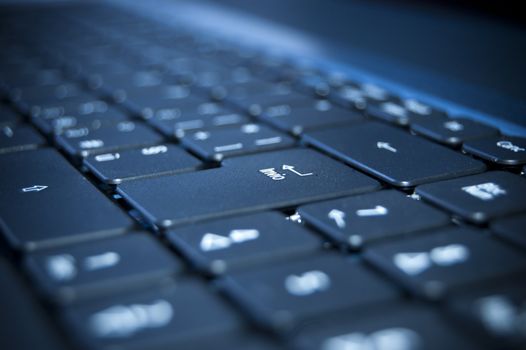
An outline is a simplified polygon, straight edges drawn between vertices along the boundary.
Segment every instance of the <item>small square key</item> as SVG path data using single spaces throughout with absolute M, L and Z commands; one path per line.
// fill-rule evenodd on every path
M 409 198 L 396 190 L 388 190 L 357 196 L 350 197 L 312 204 L 300 207 L 298 211 L 302 218 L 329 236 L 338 243 L 352 247 L 357 248 L 366 243 L 379 239 L 399 236 L 417 231 L 439 227 L 447 224 L 451 221 L 447 215 L 419 201 Z
M 526 180 L 515 174 L 498 171 L 494 171 L 477 175 L 444 181 L 417 187 L 416 193 L 420 195 L 423 199 L 452 212 L 468 221 L 479 224 L 484 223 L 494 218 L 526 211 Z

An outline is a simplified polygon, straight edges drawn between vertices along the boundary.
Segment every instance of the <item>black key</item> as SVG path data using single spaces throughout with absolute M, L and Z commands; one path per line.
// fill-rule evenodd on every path
M 30 254 L 25 261 L 27 268 L 34 279 L 46 294 L 60 302 L 66 302 L 108 293 L 113 293 L 127 291 L 131 288 L 150 286 L 156 282 L 160 282 L 176 274 L 182 270 L 182 265 L 164 248 L 153 238 L 146 234 L 138 233 L 131 233 L 117 237 L 74 245 L 63 248 L 56 248 Z
M 226 157 L 290 147 L 296 143 L 294 139 L 282 133 L 260 124 L 246 124 L 239 127 L 224 128 L 204 131 L 200 131 L 186 135 L 181 140 L 182 143 L 202 157 L 211 160 L 221 160 Z
M 509 215 L 520 212 L 526 211 L 526 181 L 522 178 L 511 173 L 495 171 L 472 176 L 430 184 L 418 187 L 416 192 L 426 200 L 431 202 L 473 223 L 483 223 L 493 218 Z
M 67 129 L 63 134 L 56 136 L 57 143 L 70 154 L 76 156 L 85 157 L 91 154 L 105 152 L 122 149 L 138 147 L 158 144 L 164 142 L 163 138 L 149 127 L 140 123 L 129 121 L 122 121 L 110 127 L 91 130 L 87 127 L 81 128 Z
M 439 120 L 428 120 L 416 122 L 411 124 L 411 130 L 416 133 L 443 144 L 453 147 L 460 147 L 465 141 L 489 136 L 498 135 L 499 131 L 496 129 L 476 122 L 468 119 L 464 119 L 456 118 L 457 119 Z
M 102 88 L 109 91 L 121 90 L 126 91 L 130 89 L 139 89 L 161 86 L 165 77 L 161 72 L 154 70 L 133 70 L 130 68 L 123 67 L 117 71 L 106 71 L 101 74 L 100 73 L 91 75 L 90 79 L 93 87 L 96 84 L 98 88 Z
M 321 240 L 300 225 L 285 219 L 283 215 L 276 212 L 264 212 L 250 215 L 213 221 L 201 224 L 177 228 L 168 233 L 168 238 L 173 245 L 190 259 L 197 268 L 212 274 L 220 274 L 233 269 L 246 268 L 255 264 L 268 263 L 274 263 L 280 259 L 287 259 L 291 257 L 315 251 L 321 248 Z
M 505 282 L 471 290 L 463 294 L 453 297 L 447 305 L 452 314 L 457 316 L 458 320 L 471 329 L 473 334 L 479 336 L 489 345 L 493 348 L 505 349 L 522 349 L 526 343 L 526 335 L 523 321 L 526 314 L 526 285 L 520 275 L 512 283 L 511 279 Z
M 34 106 L 31 110 L 31 116 L 37 119 L 49 119 L 61 117 L 67 115 L 82 116 L 96 114 L 109 114 L 110 106 L 107 102 L 88 95 L 82 95 L 69 98 L 65 101 L 57 100 L 52 100 L 43 105 Z
M 123 91 L 120 90 L 115 93 L 114 98 L 117 102 L 122 103 L 135 114 L 145 118 L 153 115 L 161 110 L 172 109 L 182 105 L 192 104 L 197 105 L 203 103 L 203 98 L 196 93 L 191 87 L 184 85 L 164 85 L 155 87 L 130 89 Z
M 4 172 L 3 180 L 0 184 L 0 216 L 2 220 L 4 234 L 14 247 L 30 250 L 51 246 L 55 244 L 77 241 L 119 233 L 131 226 L 131 220 L 76 170 L 57 152 L 51 148 L 31 151 L 0 155 L 0 167 Z
M 399 125 L 405 125 L 417 123 L 421 121 L 425 123 L 433 121 L 437 123 L 443 120 L 446 121 L 446 115 L 445 113 L 413 99 L 403 100 L 404 101 L 393 100 L 376 103 L 369 103 L 367 106 L 367 113 L 376 118 Z
M 0 153 L 26 150 L 33 149 L 45 144 L 44 138 L 37 133 L 31 126 L 21 124 L 14 126 L 4 126 L 0 128 Z
M 498 236 L 522 247 L 526 249 L 526 215 L 521 215 L 505 218 L 494 221 L 491 225 L 491 230 L 497 234 Z
M 365 256 L 368 261 L 402 283 L 413 293 L 432 299 L 440 298 L 448 290 L 467 286 L 476 282 L 484 282 L 488 280 L 517 273 L 526 269 L 526 257 L 496 240 L 476 230 L 465 228 L 450 228 L 416 236 L 404 240 L 376 245 L 365 252 Z
M 374 190 L 380 187 L 378 183 L 329 158 L 310 150 L 296 149 L 234 158 L 224 161 L 222 168 L 206 170 L 194 173 L 130 182 L 120 185 L 117 190 L 152 222 L 162 226 L 167 226 L 230 214 L 283 207 L 288 207 L 314 200 L 326 199 Z
M 384 191 L 312 204 L 300 207 L 298 211 L 302 218 L 312 225 L 328 235 L 334 240 L 342 244 L 356 248 L 365 243 L 379 239 L 398 236 L 417 231 L 434 228 L 448 224 L 450 221 L 447 215 L 416 200 L 409 198 L 401 193 L 393 190 Z
M 472 154 L 487 161 L 501 165 L 505 165 L 513 166 L 526 164 L 526 138 L 516 137 L 500 136 L 502 137 L 493 137 L 483 138 L 466 142 L 463 146 L 463 150 L 468 153 Z
M 146 147 L 139 149 L 124 150 L 119 152 L 105 153 L 90 156 L 84 159 L 84 165 L 102 181 L 108 184 L 119 184 L 123 181 L 132 180 L 144 177 L 164 175 L 187 171 L 196 170 L 202 163 L 181 148 L 174 145 L 166 144 Z
M 476 350 L 481 349 L 480 344 L 474 344 L 472 340 L 455 328 L 442 316 L 426 305 L 404 303 L 394 304 L 394 303 L 381 308 L 372 308 L 335 318 L 322 323 L 318 322 L 301 330 L 298 336 L 301 349 L 346 350 L 382 350 L 386 349 L 415 350 L 471 349 Z
M 0 103 L 0 126 L 6 126 L 15 124 L 21 121 L 21 116 L 17 113 L 11 108 L 6 105 Z
M 485 167 L 482 163 L 394 128 L 376 123 L 362 123 L 355 126 L 348 126 L 311 132 L 306 134 L 305 141 L 395 186 L 408 187 L 438 180 L 472 174 L 483 171 Z
M 19 109 L 23 111 L 26 114 L 37 114 L 44 109 L 57 109 L 62 108 L 65 104 L 73 102 L 75 103 L 79 103 L 93 100 L 93 97 L 82 91 L 79 86 L 72 84 L 64 84 L 53 88 L 36 86 L 22 89 L 16 89 L 11 96 L 11 98 Z
M 64 322 L 73 332 L 74 338 L 85 347 L 100 349 L 109 348 L 157 349 L 179 348 L 178 344 L 196 339 L 207 339 L 215 335 L 232 333 L 238 331 L 241 323 L 238 318 L 223 301 L 202 286 L 196 283 L 188 283 L 173 287 L 165 287 L 138 294 L 129 294 L 97 301 L 69 308 L 65 311 Z
M 300 106 L 291 106 L 286 103 L 271 106 L 264 109 L 260 117 L 279 128 L 297 135 L 301 134 L 305 130 L 309 130 L 321 127 L 334 125 L 351 123 L 363 120 L 363 118 L 356 112 L 333 106 L 328 100 L 311 100 L 307 104 Z
M 340 256 L 328 255 L 317 255 L 283 264 L 279 264 L 249 271 L 234 273 L 223 281 L 222 286 L 232 299 L 236 300 L 249 310 L 255 321 L 277 330 L 287 330 L 295 324 L 333 312 L 354 307 L 368 305 L 388 300 L 397 296 L 397 292 L 386 282 L 375 275 L 358 262 L 351 262 Z
M 212 97 L 217 100 L 224 100 L 234 106 L 248 111 L 255 105 L 266 105 L 268 100 L 275 102 L 278 98 L 284 101 L 293 100 L 303 96 L 294 92 L 293 92 L 289 84 L 281 83 L 274 84 L 265 82 L 255 81 L 245 83 L 239 84 L 223 85 L 212 89 Z
M 360 110 L 365 110 L 370 103 L 380 103 L 390 101 L 394 102 L 399 100 L 398 99 L 382 88 L 374 84 L 363 84 L 359 85 L 351 83 L 340 88 L 336 93 L 331 95 L 331 98 L 336 102 L 347 107 L 351 107 Z
M 181 137 L 188 131 L 238 125 L 249 123 L 250 119 L 245 115 L 230 110 L 219 103 L 211 102 L 202 102 L 198 103 L 192 103 L 184 105 L 178 105 L 178 107 L 158 110 L 153 113 L 144 116 L 148 121 L 168 137 L 178 136 Z

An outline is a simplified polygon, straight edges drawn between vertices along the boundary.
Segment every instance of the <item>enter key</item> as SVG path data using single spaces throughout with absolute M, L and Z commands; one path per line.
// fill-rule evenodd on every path
M 379 189 L 379 183 L 353 170 L 347 166 L 312 150 L 302 149 L 293 149 L 284 151 L 234 158 L 225 161 L 220 168 L 172 176 L 141 180 L 123 184 L 118 187 L 119 193 L 144 215 L 148 221 L 163 227 L 210 218 L 261 210 L 292 207 L 309 202 L 371 191 Z

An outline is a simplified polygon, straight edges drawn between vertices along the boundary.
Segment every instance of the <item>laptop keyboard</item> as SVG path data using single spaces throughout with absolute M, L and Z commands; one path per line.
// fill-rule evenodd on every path
M 74 349 L 320 349 L 327 350 L 504 349 L 525 347 L 526 199 L 526 139 L 501 135 L 497 129 L 465 118 L 456 118 L 437 108 L 367 82 L 309 67 L 188 28 L 170 26 L 102 5 L 77 5 L 55 10 L 9 10 L 0 15 L 0 98 L 0 231 L 3 244 L 43 307 Z

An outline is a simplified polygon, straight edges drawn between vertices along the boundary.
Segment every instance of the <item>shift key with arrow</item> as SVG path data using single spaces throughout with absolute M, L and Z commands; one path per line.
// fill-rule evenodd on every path
M 385 190 L 368 194 L 316 203 L 300 207 L 298 211 L 302 218 L 310 225 L 315 227 L 327 235 L 332 240 L 346 247 L 359 248 L 365 243 L 374 242 L 384 238 L 393 237 L 438 227 L 450 223 L 447 215 L 419 201 L 406 196 L 402 193 L 394 190 Z

